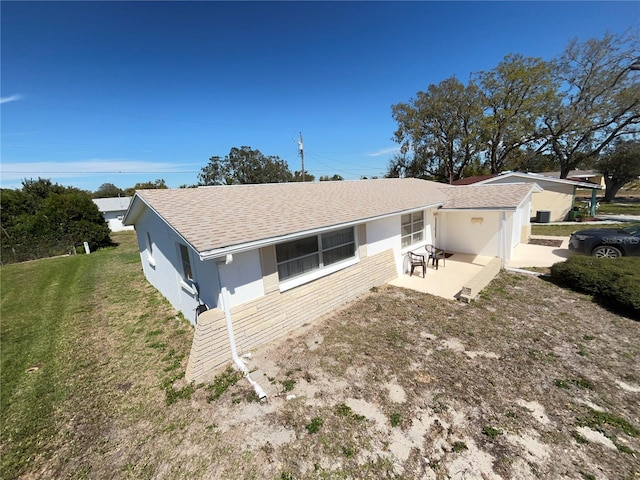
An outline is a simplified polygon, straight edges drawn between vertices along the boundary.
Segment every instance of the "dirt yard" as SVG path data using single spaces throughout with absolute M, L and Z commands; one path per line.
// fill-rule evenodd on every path
M 190 427 L 176 438 L 184 462 L 201 462 L 203 478 L 296 478 L 517 479 L 638 479 L 640 475 L 640 323 L 607 311 L 586 298 L 534 277 L 502 273 L 477 302 L 467 305 L 391 287 L 378 290 L 337 313 L 317 321 L 305 331 L 254 353 L 248 363 L 253 377 L 270 394 L 267 401 L 259 404 L 245 379 L 208 404 L 208 389 L 199 388 L 190 401 L 193 413 L 190 424 L 204 426 L 205 435 Z
M 186 363 L 192 331 L 141 277 L 135 244 L 131 241 L 131 252 L 105 266 L 117 279 L 100 285 L 83 308 L 78 327 L 68 332 L 66 362 L 74 367 L 59 387 L 73 393 L 52 412 L 57 428 L 54 437 L 41 442 L 40 455 L 19 459 L 22 471 L 16 478 L 216 479 L 441 479 L 470 480 L 508 479 L 637 480 L 640 476 L 640 322 L 620 316 L 592 303 L 589 298 L 528 275 L 501 273 L 475 303 L 469 305 L 393 287 L 381 288 L 288 337 L 252 353 L 248 362 L 253 377 L 270 395 L 260 403 L 247 380 L 222 372 L 211 384 L 191 386 L 178 379 Z M 37 373 L 23 373 L 33 381 L 53 367 L 45 364 Z

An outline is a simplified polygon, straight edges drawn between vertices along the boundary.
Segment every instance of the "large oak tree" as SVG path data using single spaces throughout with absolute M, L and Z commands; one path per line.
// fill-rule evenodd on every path
M 389 176 L 414 176 L 420 178 L 430 178 L 450 182 L 461 178 L 464 169 L 476 159 L 480 148 L 480 122 L 482 118 L 482 110 L 479 89 L 471 82 L 467 87 L 453 76 L 437 85 L 430 85 L 426 92 L 418 92 L 417 97 L 406 103 L 400 103 L 392 106 L 392 115 L 398 126 L 394 138 L 401 146 L 401 155 L 391 162 Z
M 560 178 L 566 178 L 570 170 L 578 168 L 581 164 L 595 160 L 600 152 L 617 139 L 637 132 L 640 121 L 640 85 L 637 74 L 632 70 L 632 66 L 637 64 L 640 52 L 637 40 L 630 35 L 606 35 L 602 40 L 591 39 L 583 43 L 573 40 L 555 63 L 554 69 L 556 81 L 561 86 L 554 104 L 543 117 L 541 133 L 546 137 L 546 144 L 560 165 Z

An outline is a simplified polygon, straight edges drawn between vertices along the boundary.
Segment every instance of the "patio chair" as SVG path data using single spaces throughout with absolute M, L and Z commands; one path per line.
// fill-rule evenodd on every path
M 439 265 L 439 261 L 441 258 L 443 262 L 443 266 L 446 266 L 445 260 L 446 258 L 446 252 L 442 249 L 440 249 L 431 244 L 425 246 L 428 255 L 427 262 L 431 259 L 432 264 L 437 270 Z
M 413 252 L 408 252 L 408 256 L 411 267 L 410 272 L 410 276 L 412 276 L 415 268 L 418 267 L 422 267 L 422 274 L 423 278 L 425 277 L 426 269 L 425 255 L 417 254 Z

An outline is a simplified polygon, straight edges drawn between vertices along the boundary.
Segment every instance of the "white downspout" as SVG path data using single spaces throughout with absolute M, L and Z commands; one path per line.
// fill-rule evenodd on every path
M 233 256 L 229 253 L 224 260 L 216 262 L 216 272 L 221 294 L 223 310 L 225 314 L 227 330 L 230 344 L 231 354 L 233 362 L 239 370 L 243 372 L 244 377 L 247 379 L 254 389 L 260 400 L 265 399 L 267 395 L 257 382 L 256 382 L 251 378 L 247 367 L 237 354 L 237 350 L 235 340 L 230 309 L 230 302 L 227 287 L 222 285 L 219 269 L 220 264 L 229 265 L 233 260 Z
M 506 222 L 506 215 L 504 211 L 500 211 L 500 221 L 499 219 L 500 225 L 500 256 L 503 262 L 503 266 L 507 264 L 507 253 Z

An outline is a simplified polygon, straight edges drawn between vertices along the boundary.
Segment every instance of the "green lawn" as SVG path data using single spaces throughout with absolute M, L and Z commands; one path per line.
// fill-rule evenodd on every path
M 640 203 L 602 203 L 601 202 L 596 214 L 603 215 L 640 215 Z
M 559 225 L 547 224 L 543 225 L 539 224 L 532 224 L 532 229 L 531 233 L 534 235 L 561 236 L 569 236 L 573 231 L 596 228 L 620 228 L 631 225 L 631 223 L 617 223 L 613 224 L 609 223 L 604 223 L 593 222 L 589 223 L 582 223 L 563 225 Z
M 86 442 L 92 442 L 117 411 L 128 408 L 122 393 L 148 383 L 160 385 L 164 378 L 179 370 L 181 360 L 187 355 L 191 337 L 189 329 L 160 296 L 143 281 L 134 234 L 127 233 L 113 236 L 122 245 L 85 255 L 42 260 L 1 267 L 1 297 L 0 352 L 2 387 L 0 391 L 0 448 L 2 452 L 0 477 L 7 479 L 38 471 L 38 467 L 53 456 L 81 451 Z M 129 372 L 148 362 L 156 363 L 155 379 L 137 378 Z M 154 404 L 165 399 L 159 386 L 150 390 L 143 402 Z M 91 467 L 79 466 L 75 476 L 82 478 Z M 42 474 L 53 479 L 58 475 Z M 157 368 L 174 365 L 172 369 Z

